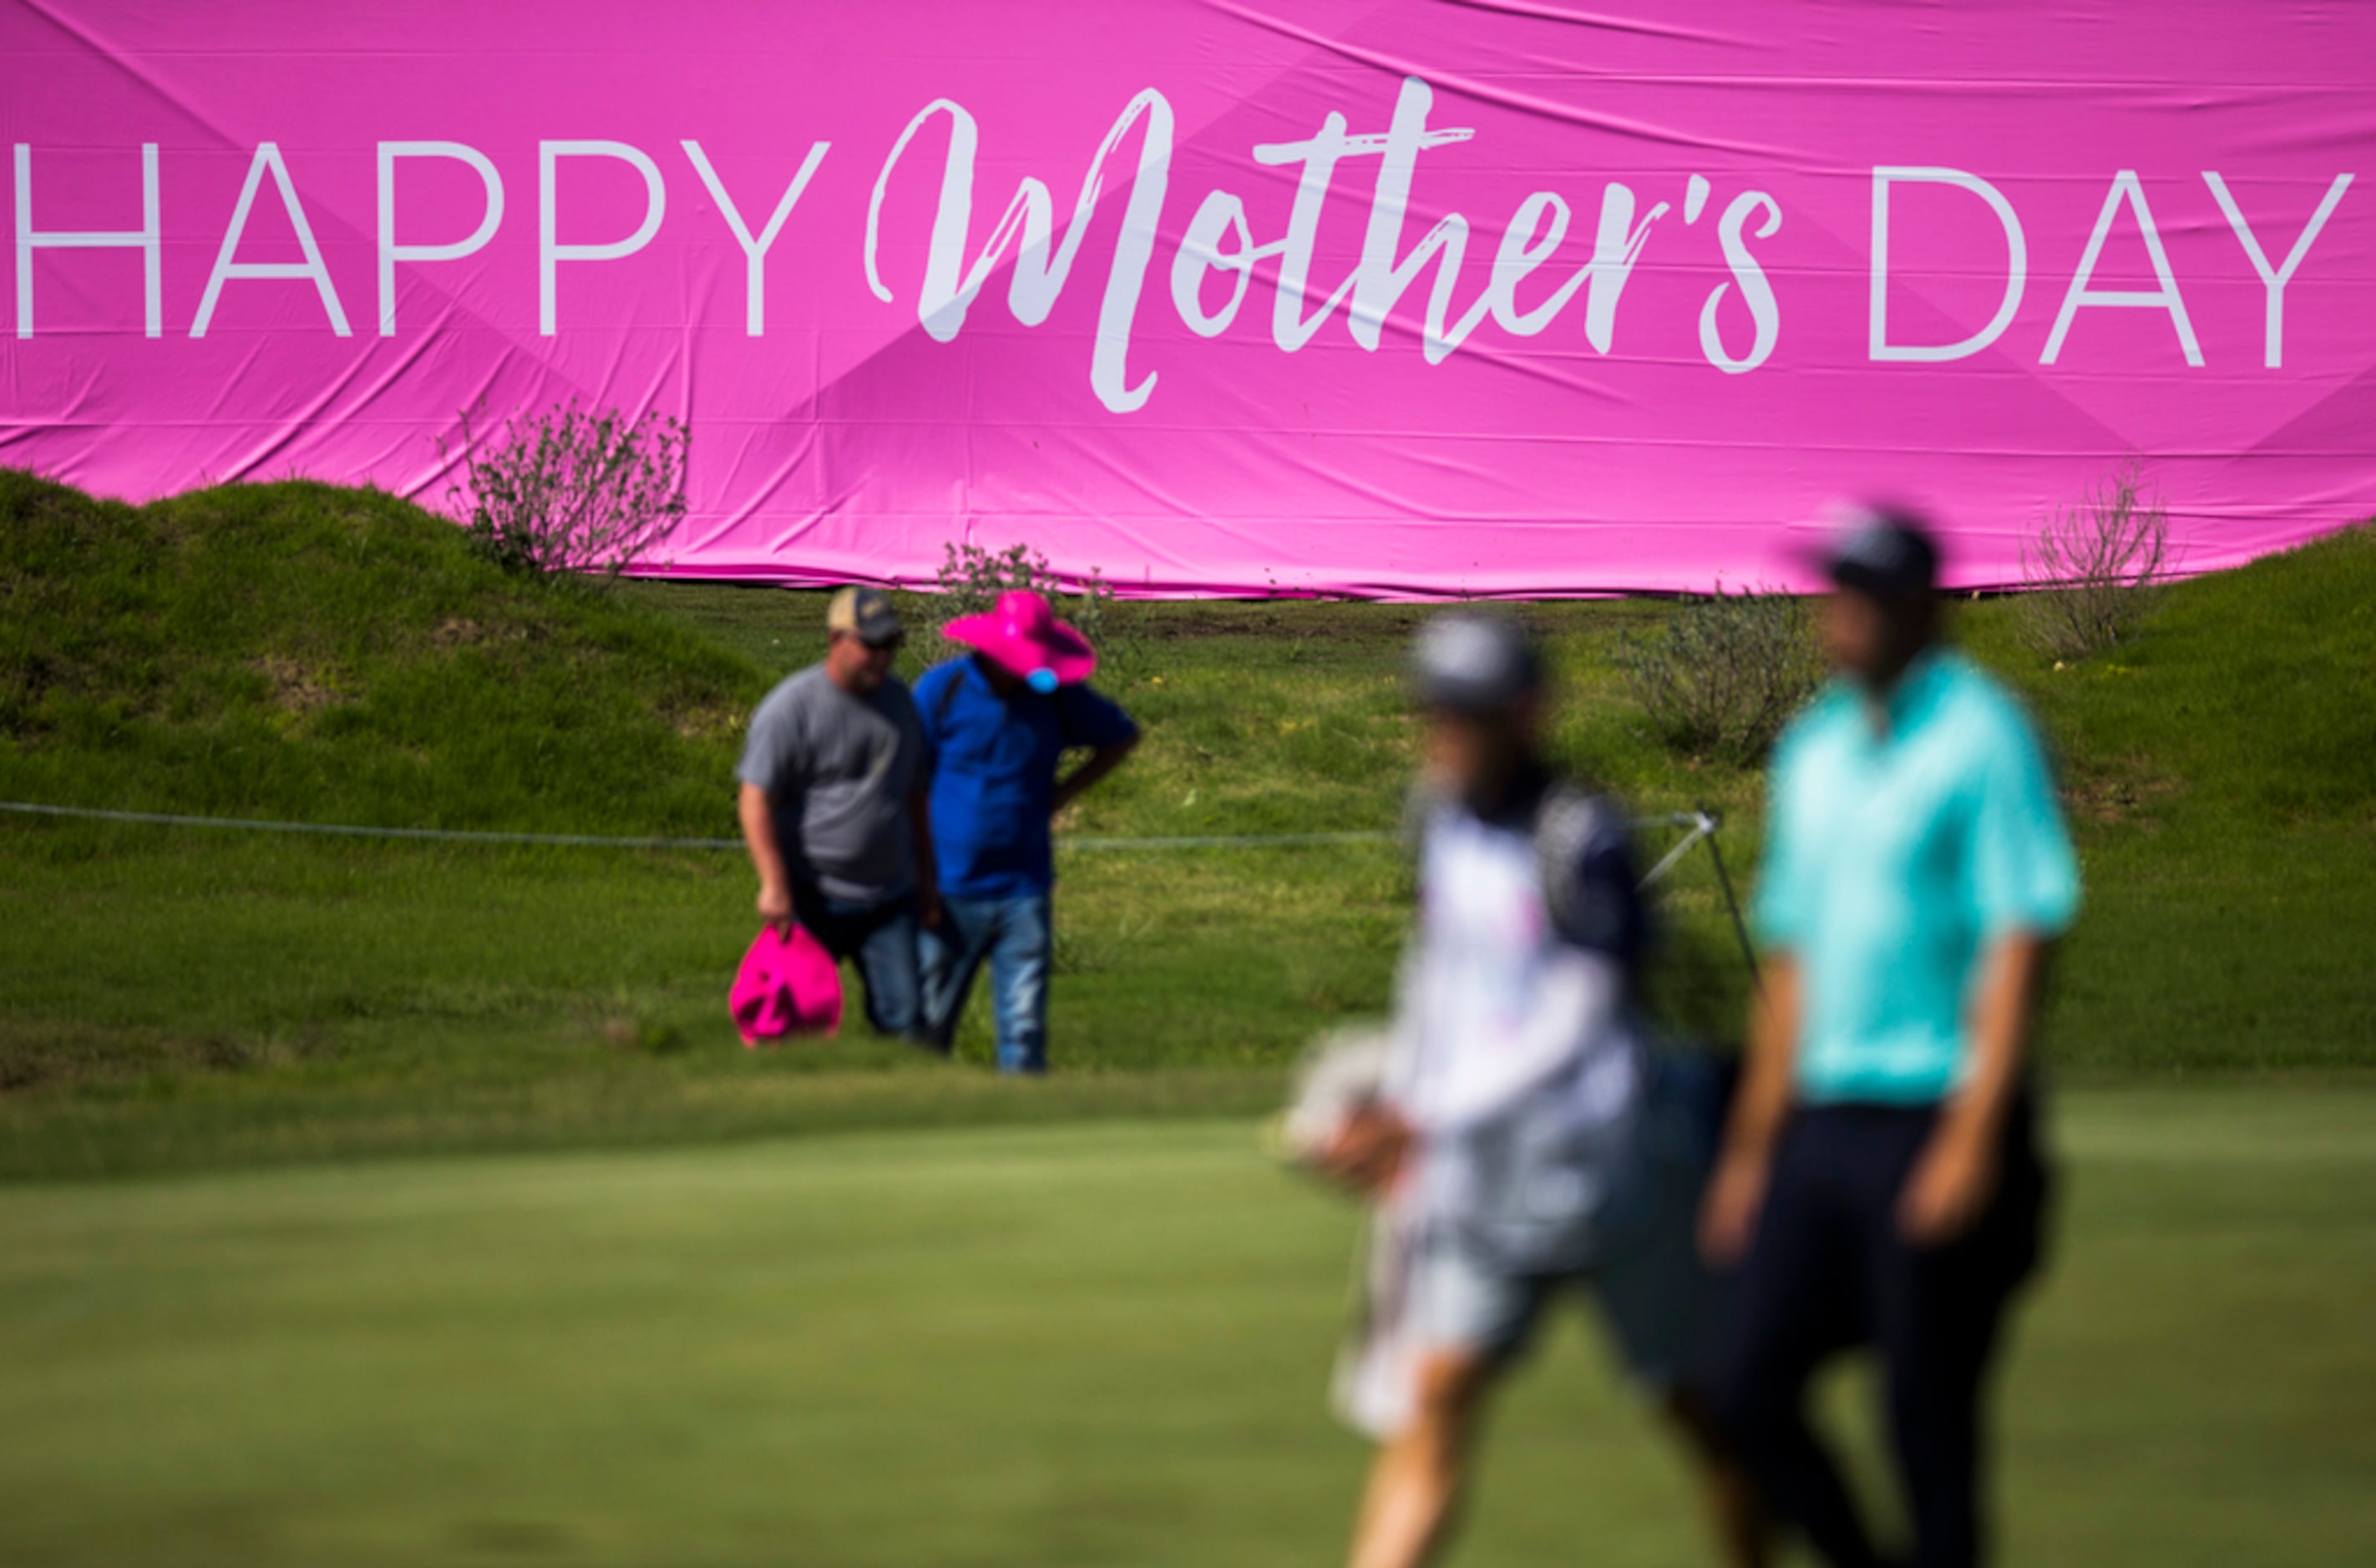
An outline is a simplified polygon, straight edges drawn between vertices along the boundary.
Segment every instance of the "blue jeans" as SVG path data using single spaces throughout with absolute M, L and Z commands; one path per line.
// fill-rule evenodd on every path
M 919 901 L 913 893 L 879 904 L 861 904 L 832 897 L 813 885 L 794 885 L 795 918 L 838 959 L 854 960 L 863 984 L 867 1020 L 876 1033 L 932 1044 L 925 1024 L 919 972 Z
M 922 933 L 921 953 L 925 1018 L 933 1035 L 945 1050 L 952 1038 L 974 979 L 986 958 L 992 968 L 998 1067 L 1004 1073 L 1035 1074 L 1046 1072 L 1047 997 L 1052 946 L 1051 897 L 1044 892 L 1006 898 L 966 899 L 944 897 L 941 927 Z

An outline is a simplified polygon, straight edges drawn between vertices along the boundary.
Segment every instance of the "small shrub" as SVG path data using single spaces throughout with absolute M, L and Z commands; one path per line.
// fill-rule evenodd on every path
M 953 542 L 944 543 L 944 561 L 935 575 L 936 633 L 952 621 L 988 612 L 1004 592 L 1021 589 L 1038 590 L 1054 600 L 1060 588 L 1043 555 L 1027 544 L 1018 543 L 997 552 L 975 544 Z
M 2023 578 L 2028 590 L 2018 602 L 2017 625 L 2034 650 L 2056 659 L 2076 659 L 2104 651 L 2128 637 L 2157 604 L 2170 571 L 2167 505 L 2132 463 L 2094 487 L 2073 505 L 2055 507 L 2023 550 Z
M 588 411 L 574 399 L 560 409 L 510 418 L 482 444 L 476 436 L 469 410 L 461 414 L 462 480 L 451 492 L 460 501 L 473 541 L 486 557 L 506 570 L 541 575 L 570 573 L 614 577 L 647 559 L 683 515 L 688 427 L 675 419 L 648 412 L 631 420 L 616 410 Z
M 1687 756 L 1746 766 L 1760 760 L 1786 722 L 1813 690 L 1823 674 L 1810 612 L 1804 601 L 1780 591 L 1724 592 L 1720 585 L 1714 596 L 1685 596 L 1657 631 L 1622 639 L 1613 657 L 1621 677 L 1664 742 Z
M 1131 649 L 1128 628 L 1111 586 L 1093 567 L 1076 593 L 1066 593 L 1042 553 L 1027 544 L 1017 543 L 996 552 L 973 543 L 945 543 L 944 562 L 936 573 L 933 631 L 940 635 L 952 621 L 990 611 L 1003 593 L 1013 590 L 1039 591 L 1049 600 L 1059 618 L 1074 625 L 1098 650 L 1101 671 L 1124 663 Z

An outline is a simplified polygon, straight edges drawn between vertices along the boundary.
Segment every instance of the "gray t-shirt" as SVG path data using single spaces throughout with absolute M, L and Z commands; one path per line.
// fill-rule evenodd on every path
M 794 880 L 814 882 L 829 897 L 866 904 L 885 902 L 912 891 L 917 875 L 907 799 L 928 782 L 931 758 L 919 717 L 906 684 L 892 678 L 862 698 L 841 690 L 820 664 L 797 671 L 772 690 L 754 713 L 737 776 L 765 791 L 770 799 L 779 845 Z

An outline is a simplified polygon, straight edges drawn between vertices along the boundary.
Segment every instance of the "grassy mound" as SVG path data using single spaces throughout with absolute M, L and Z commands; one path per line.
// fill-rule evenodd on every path
M 1983 649 L 2021 677 L 2074 764 L 2080 808 L 2101 815 L 2141 814 L 2164 824 L 2248 837 L 2322 824 L 2376 826 L 2376 526 L 2363 526 L 2245 566 L 2179 584 L 2132 645 L 2065 668 L 2014 650 L 2001 630 Z
M 2049 1044 L 2062 1061 L 2132 1068 L 2364 1066 L 2376 1063 L 2376 987 L 2368 980 L 2367 932 L 2376 929 L 2376 529 L 2362 527 L 2241 568 L 2180 584 L 2131 645 L 2062 668 L 2016 647 L 2006 603 L 1977 607 L 1968 629 L 1977 650 L 2025 688 L 2061 752 L 2088 884 L 2088 908 L 2069 946 Z
M 581 586 L 510 577 L 478 558 L 457 529 L 412 505 L 380 493 L 303 482 L 227 486 L 132 508 L 19 473 L 0 475 L 0 796 L 66 803 L 410 826 L 654 832 L 721 831 L 729 821 L 724 787 L 742 719 L 766 684 L 756 666 L 650 609 Z
M 0 816 L 0 1179 L 401 1151 L 700 1140 L 837 1125 L 1252 1108 L 1316 1032 L 1384 1006 L 1410 886 L 1393 844 L 1063 854 L 1051 1034 L 1063 1081 L 1016 1095 L 973 1077 L 991 1043 L 980 994 L 952 1069 L 856 1040 L 753 1056 L 738 1048 L 721 1000 L 752 922 L 750 870 L 741 856 L 293 838 Z M 509 578 L 480 563 L 451 527 L 390 497 L 310 484 L 230 487 L 135 510 L 0 473 L 0 798 L 362 823 L 624 833 L 731 834 L 731 766 L 743 715 L 777 672 L 815 656 L 819 599 L 743 588 L 644 581 L 604 591 Z M 2060 1066 L 2101 1078 L 2309 1069 L 2351 1078 L 2376 1065 L 2376 997 L 2364 953 L 2376 903 L 2376 540 L 2366 529 L 2179 588 L 2136 638 L 2109 656 L 2059 668 L 2020 646 L 2006 600 L 1960 605 L 1958 636 L 2031 698 L 2062 757 L 2087 883 L 2087 910 L 2066 947 L 2040 1049 Z M 1417 753 L 1401 673 L 1415 607 L 1325 603 L 1129 605 L 1104 685 L 1143 721 L 1147 743 L 1061 825 L 1080 836 L 1258 833 L 1392 826 Z M 1618 679 L 1617 643 L 1671 612 L 1639 600 L 1531 604 L 1562 683 L 1557 749 L 1648 812 L 1705 804 L 1725 813 L 1724 854 L 1744 885 L 1753 865 L 1763 781 L 1754 770 L 1679 762 Z M 1692 860 L 1661 890 L 1669 938 L 1657 988 L 1667 1011 L 1709 1035 L 1733 1032 L 1746 975 L 1706 861 Z M 947 652 L 915 640 L 904 673 Z

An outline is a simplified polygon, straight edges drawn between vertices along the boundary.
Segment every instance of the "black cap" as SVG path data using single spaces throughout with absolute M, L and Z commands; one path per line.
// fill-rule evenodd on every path
M 839 589 L 828 602 L 827 629 L 855 636 L 871 647 L 883 647 L 901 641 L 905 631 L 887 593 L 871 587 L 851 587 Z
M 1412 679 L 1417 698 L 1425 706 L 1479 716 L 1503 714 L 1542 686 L 1542 664 L 1531 636 L 1516 618 L 1497 611 L 1464 610 L 1440 614 L 1425 624 L 1413 645 Z
M 1906 599 L 1926 597 L 1936 590 L 1940 556 L 1928 522 L 1913 513 L 1888 507 L 1859 505 L 1847 509 L 1835 519 L 1834 531 L 1819 554 L 1822 567 L 1836 586 L 1886 598 Z

